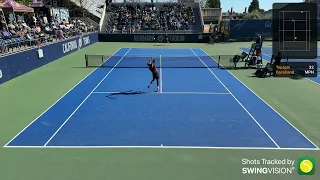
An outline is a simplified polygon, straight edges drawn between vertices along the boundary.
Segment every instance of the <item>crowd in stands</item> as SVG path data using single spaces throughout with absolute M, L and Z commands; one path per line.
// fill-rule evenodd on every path
M 189 25 L 194 24 L 195 22 L 195 17 L 192 8 L 184 5 L 176 4 L 164 5 L 160 8 L 156 7 L 153 5 L 147 4 L 142 7 L 137 3 L 137 6 L 129 5 L 119 5 L 111 4 L 108 10 L 109 16 L 109 20 L 108 25 L 110 29 L 110 33 L 118 32 L 120 31 L 123 33 L 133 33 L 137 31 L 144 30 L 189 30 Z
M 38 18 L 38 19 L 34 17 L 34 21 L 28 24 L 22 20 L 18 20 L 15 22 L 11 22 L 5 26 L 4 18 L 2 16 L 2 31 L 0 31 L 0 53 L 4 53 L 14 49 L 15 48 L 19 48 L 27 46 L 35 46 L 41 43 L 51 42 L 55 40 L 59 40 L 68 38 L 74 36 L 79 35 L 85 32 L 89 32 L 95 30 L 93 26 L 79 20 L 75 21 L 67 22 L 65 19 L 60 22 L 56 19 L 53 19 L 51 23 L 49 23 L 46 17 L 42 18 Z

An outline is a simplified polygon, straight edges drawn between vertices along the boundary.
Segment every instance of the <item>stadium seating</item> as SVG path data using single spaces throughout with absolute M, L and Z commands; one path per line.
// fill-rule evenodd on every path
M 20 49 L 24 47 L 29 47 L 36 46 L 40 43 L 53 42 L 51 41 L 63 39 L 74 36 L 78 35 L 84 32 L 94 31 L 95 30 L 93 26 L 79 20 L 77 21 L 68 22 L 70 23 L 65 22 L 57 23 L 59 22 L 45 23 L 43 21 L 39 21 L 36 25 L 29 26 L 23 21 L 19 21 L 13 24 L 9 24 L 8 27 L 9 30 L 0 31 L 0 53 L 2 54 L 7 53 L 16 49 Z
M 167 4 L 163 3 L 147 4 L 136 4 L 112 3 L 108 8 L 106 15 L 108 19 L 107 23 L 108 23 L 106 31 L 109 33 L 145 33 L 157 31 L 165 31 L 169 33 L 188 33 L 199 32 L 199 28 L 201 25 L 200 21 L 197 20 L 200 19 L 200 11 L 198 6 L 194 3 L 189 5 L 174 3 Z

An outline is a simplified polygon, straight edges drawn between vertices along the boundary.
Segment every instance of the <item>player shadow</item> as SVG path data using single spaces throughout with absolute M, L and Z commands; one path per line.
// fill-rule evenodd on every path
M 116 96 L 123 95 L 123 96 L 134 95 L 141 95 L 150 93 L 151 92 L 137 91 L 130 90 L 130 91 L 119 92 L 111 93 L 108 95 L 106 97 L 112 100 L 115 100 L 116 98 Z M 158 91 L 153 91 L 156 92 Z

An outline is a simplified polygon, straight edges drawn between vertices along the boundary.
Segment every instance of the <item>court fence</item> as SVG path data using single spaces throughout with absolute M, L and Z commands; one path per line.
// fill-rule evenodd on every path
M 104 42 L 156 42 L 154 41 L 160 42 L 164 41 L 164 35 L 167 34 L 170 42 L 175 43 L 205 43 L 209 42 L 210 33 L 203 33 L 199 34 L 188 31 L 176 32 L 154 31 L 148 31 L 139 33 L 131 34 L 126 34 L 121 33 L 115 34 L 99 33 L 99 41 Z M 272 19 L 243 19 L 241 20 L 231 20 L 228 26 L 227 39 L 230 41 L 251 41 L 255 39 L 258 34 L 262 36 L 263 40 L 268 41 L 272 41 L 273 33 L 273 23 Z M 318 29 L 317 30 L 318 40 L 320 40 L 320 19 L 317 22 Z
M 31 71 L 40 67 L 56 60 L 69 54 L 77 51 L 85 47 L 92 45 L 98 41 L 98 33 L 91 33 L 89 34 L 84 34 L 83 36 L 79 36 L 64 40 L 59 41 L 51 44 L 43 44 L 38 48 L 35 47 L 31 49 L 26 50 L 22 52 L 17 52 L 13 54 L 9 55 L 2 56 L 0 60 L 0 84 L 4 83 L 19 76 Z
M 209 42 L 209 38 L 210 34 L 206 34 L 182 33 L 167 33 L 167 34 L 163 31 L 162 33 L 139 34 L 124 34 L 118 33 L 120 34 L 115 34 L 99 33 L 99 41 L 102 42 L 160 42 L 158 43 L 166 41 L 165 40 L 165 35 L 167 35 L 169 40 L 170 43 L 205 43 Z
M 0 56 L 5 56 L 24 51 L 52 44 L 56 43 L 60 41 L 64 41 L 72 39 L 77 37 L 86 36 L 93 33 L 98 33 L 96 32 L 84 32 L 84 33 L 76 35 L 69 34 L 71 35 L 63 37 L 56 36 L 58 35 L 53 35 L 42 37 L 31 39 L 26 38 L 26 37 L 13 38 L 7 39 L 0 39 Z

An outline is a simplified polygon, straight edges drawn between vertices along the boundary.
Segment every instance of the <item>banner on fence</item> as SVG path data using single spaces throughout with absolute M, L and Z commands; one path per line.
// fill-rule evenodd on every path
M 229 34 L 230 32 L 229 38 L 232 39 L 250 38 L 254 38 L 255 37 L 259 34 L 263 37 L 268 37 L 266 38 L 272 37 L 272 20 L 270 19 L 261 20 L 257 20 L 253 19 L 255 20 L 231 20 L 230 23 L 230 29 Z
M 165 34 L 99 34 L 99 41 L 104 42 L 164 42 L 165 38 Z M 167 34 L 170 43 L 191 43 L 204 42 L 209 40 L 206 40 L 206 36 L 199 36 L 199 34 Z
M 144 34 L 140 35 L 134 35 L 133 38 L 135 42 L 151 42 L 156 41 L 161 42 L 165 40 L 165 35 L 151 35 Z M 169 42 L 184 42 L 185 40 L 185 35 L 168 35 Z

